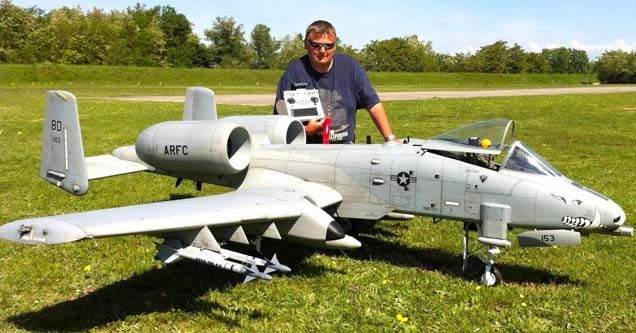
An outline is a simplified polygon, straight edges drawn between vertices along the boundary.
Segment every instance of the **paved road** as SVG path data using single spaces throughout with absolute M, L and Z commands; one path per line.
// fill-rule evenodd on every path
M 553 88 L 514 89 L 494 90 L 452 91 L 424 91 L 402 92 L 387 92 L 379 93 L 382 100 L 419 100 L 439 98 L 465 98 L 488 97 L 523 96 L 553 95 L 570 94 L 590 94 L 624 92 L 636 92 L 636 86 L 632 85 L 628 86 L 597 86 Z M 274 100 L 274 94 L 254 94 L 252 95 L 216 95 L 216 103 L 221 104 L 252 105 L 257 106 L 272 105 Z M 109 99 L 132 101 L 143 101 L 184 102 L 184 96 L 127 96 L 125 97 L 109 97 Z

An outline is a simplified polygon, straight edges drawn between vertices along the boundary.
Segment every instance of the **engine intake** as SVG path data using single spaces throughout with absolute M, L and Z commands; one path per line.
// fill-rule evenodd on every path
M 150 165 L 170 173 L 183 174 L 204 174 L 227 175 L 235 174 L 245 169 L 251 160 L 251 141 L 249 132 L 243 127 L 231 122 L 223 121 L 171 121 L 157 124 L 145 129 L 139 136 L 136 142 L 135 150 L 140 159 Z
M 264 136 L 273 144 L 306 144 L 306 136 L 304 127 L 300 121 L 291 117 L 283 115 L 264 115 L 260 116 L 235 116 L 223 118 L 221 121 L 227 121 L 238 124 L 248 129 L 256 143 L 259 137 Z

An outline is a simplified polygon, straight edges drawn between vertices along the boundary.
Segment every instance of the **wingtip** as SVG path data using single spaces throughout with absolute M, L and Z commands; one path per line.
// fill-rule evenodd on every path
M 76 225 L 65 221 L 54 220 L 29 219 L 31 220 L 19 220 L 0 226 L 0 238 L 8 241 L 29 244 L 55 244 L 71 242 L 79 240 L 88 237 L 87 233 L 83 229 Z

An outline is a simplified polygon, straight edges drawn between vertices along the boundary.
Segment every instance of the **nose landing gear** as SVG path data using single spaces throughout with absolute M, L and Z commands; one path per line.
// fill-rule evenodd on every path
M 500 252 L 499 248 L 495 246 L 490 246 L 487 252 L 489 257 L 487 260 L 483 260 L 485 264 L 485 268 L 484 273 L 480 276 L 480 281 L 483 285 L 490 286 L 494 286 L 499 285 L 502 281 L 502 276 L 500 272 L 494 265 L 494 259 L 493 261 L 494 256 Z
M 483 272 L 479 277 L 479 281 L 486 286 L 498 286 L 502 281 L 502 274 L 494 265 L 494 257 L 501 252 L 498 246 L 488 245 L 487 258 L 478 257 L 484 264 L 484 269 L 480 271 Z M 473 251 L 469 251 L 469 245 L 470 241 L 469 232 L 471 228 L 471 223 L 464 223 L 463 249 L 462 260 L 463 258 L 462 271 L 464 273 L 468 272 L 469 265 L 468 260 L 470 255 L 480 249 L 482 248 L 479 248 Z M 472 226 L 474 229 L 475 225 Z

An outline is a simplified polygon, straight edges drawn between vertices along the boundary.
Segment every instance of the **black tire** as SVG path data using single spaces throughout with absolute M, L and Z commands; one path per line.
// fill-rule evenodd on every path
M 498 285 L 502 282 L 502 275 L 500 271 L 494 266 L 491 266 L 491 270 L 490 273 L 493 275 L 490 277 L 494 278 L 494 282 L 492 282 L 492 284 L 487 283 L 487 279 L 485 275 L 489 273 L 484 270 L 484 271 L 480 277 L 480 282 L 485 285 L 487 286 L 494 287 Z

